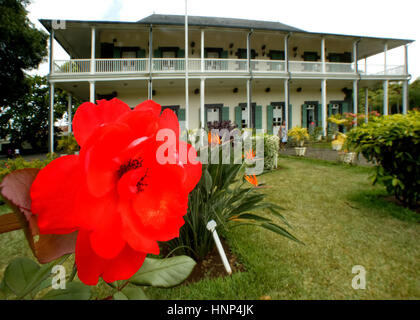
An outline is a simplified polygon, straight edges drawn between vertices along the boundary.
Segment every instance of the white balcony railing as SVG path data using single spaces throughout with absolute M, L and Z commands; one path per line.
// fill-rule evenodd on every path
M 90 59 L 54 60 L 53 69 L 53 74 L 65 75 L 95 73 L 111 73 L 115 74 L 122 73 L 150 73 L 149 58 L 142 58 L 140 59 L 95 59 L 93 66 Z M 246 59 L 201 59 L 193 58 L 188 60 L 189 72 L 194 73 L 244 73 L 248 72 L 248 64 Z M 185 72 L 185 58 L 152 58 L 152 73 L 181 73 Z M 374 65 L 368 64 L 366 69 L 365 63 L 359 63 L 358 66 L 359 73 L 363 75 L 390 75 L 405 76 L 405 66 L 388 65 L 386 71 L 383 65 Z M 277 60 L 251 60 L 251 68 L 253 73 L 283 73 L 286 69 L 286 65 L 285 61 Z M 323 72 L 323 62 L 289 61 L 289 71 L 292 73 L 310 73 L 315 74 Z M 332 74 L 355 74 L 355 67 L 354 63 L 333 63 L 327 62 L 325 65 L 325 72 Z
M 149 59 L 142 58 L 144 59 L 96 59 L 95 62 L 96 62 L 95 67 L 95 72 L 100 73 L 112 73 L 119 72 L 123 73 L 128 72 L 149 72 L 148 66 L 149 64 Z

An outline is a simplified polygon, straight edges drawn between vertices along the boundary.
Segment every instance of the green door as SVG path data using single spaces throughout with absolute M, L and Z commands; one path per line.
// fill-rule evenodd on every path
M 240 106 L 236 106 L 235 109 L 235 123 L 240 130 L 242 127 L 242 108 Z
M 293 109 L 291 104 L 289 104 L 288 115 L 288 129 L 291 129 L 293 127 L 292 124 L 292 111 Z
M 184 121 L 186 120 L 185 109 L 179 109 L 178 112 L 178 120 L 180 121 Z
M 302 128 L 307 128 L 307 106 L 308 105 L 304 104 L 302 106 L 302 115 L 301 120 L 302 118 L 302 122 L 301 124 Z
M 262 129 L 262 106 L 256 106 L 255 109 L 255 123 L 254 125 L 255 129 Z
M 229 107 L 227 106 L 223 107 L 222 108 L 222 121 L 227 121 L 231 120 L 229 118 Z

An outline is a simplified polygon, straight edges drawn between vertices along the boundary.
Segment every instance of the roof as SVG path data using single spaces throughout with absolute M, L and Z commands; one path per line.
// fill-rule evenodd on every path
M 271 30 L 291 32 L 306 32 L 302 30 L 279 22 L 252 20 L 230 18 L 209 17 L 199 16 L 188 16 L 188 24 L 192 26 L 236 28 L 247 29 Z M 185 15 L 169 15 L 153 14 L 138 21 L 138 23 L 145 24 L 168 25 L 185 25 Z

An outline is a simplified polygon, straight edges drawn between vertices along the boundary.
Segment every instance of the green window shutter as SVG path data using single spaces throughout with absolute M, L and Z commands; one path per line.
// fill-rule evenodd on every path
M 204 58 L 208 58 L 208 50 L 206 47 L 204 50 Z
M 292 123 L 292 111 L 293 109 L 291 104 L 289 104 L 288 115 L 288 129 L 289 129 L 293 128 Z
M 347 102 L 343 102 L 342 107 L 342 111 L 343 115 L 344 113 L 348 113 L 349 111 L 349 103 Z
M 113 52 L 113 57 L 114 59 L 118 59 L 121 58 L 121 48 L 119 47 L 114 47 Z
M 272 134 L 273 134 L 273 106 L 269 105 L 267 107 L 267 133 Z
M 224 59 L 227 59 L 228 57 L 228 51 L 222 51 L 220 57 L 220 58 Z
M 178 120 L 181 121 L 185 121 L 186 118 L 185 113 L 185 109 L 179 109 L 178 112 Z
M 255 129 L 262 129 L 262 106 L 256 106 L 255 109 Z
M 229 119 L 229 107 L 222 107 L 222 121 L 228 121 Z
M 308 105 L 304 104 L 302 106 L 302 128 L 306 128 L 307 126 L 307 106 Z
M 139 58 L 145 58 L 146 56 L 146 51 L 143 49 L 138 49 L 136 52 L 136 57 Z
M 153 51 L 153 57 L 156 58 L 162 58 L 162 51 L 159 49 L 157 49 Z
M 236 106 L 238 107 L 235 107 L 235 122 L 239 129 L 243 128 L 242 127 L 242 108 L 240 106 Z
M 332 110 L 333 104 L 328 104 L 328 117 L 331 117 L 332 115 Z
M 284 52 L 280 53 L 271 53 L 271 59 L 274 60 L 285 60 L 285 56 Z
M 177 58 L 185 58 L 185 50 L 181 49 L 179 49 L 177 53 Z
M 318 127 L 322 126 L 322 110 L 323 106 L 322 104 L 318 104 L 317 116 L 317 120 L 315 126 Z

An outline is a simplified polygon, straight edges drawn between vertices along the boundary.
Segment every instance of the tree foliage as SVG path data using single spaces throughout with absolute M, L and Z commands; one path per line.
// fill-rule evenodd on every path
M 0 105 L 4 106 L 13 101 L 28 90 L 28 83 L 25 79 L 24 70 L 29 70 L 38 67 L 39 64 L 47 54 L 47 45 L 48 35 L 44 32 L 36 29 L 27 16 L 26 6 L 29 4 L 29 0 L 0 0 L 0 86 L 1 90 L 0 97 Z
M 48 123 L 49 115 L 49 101 L 50 97 L 48 84 L 46 77 L 35 76 L 31 77 L 26 77 L 24 81 L 28 89 L 27 93 L 20 96 L 15 101 L 4 106 L 0 107 L 0 138 L 9 138 L 13 148 L 17 148 L 22 149 L 22 144 L 26 142 L 30 143 L 33 149 L 42 151 L 47 149 L 47 144 L 49 132 L 49 127 Z M 67 95 L 61 89 L 55 89 L 55 98 L 54 115 L 55 119 L 61 118 L 67 109 Z M 74 106 L 79 106 L 78 101 L 74 100 Z M 56 135 L 60 131 L 55 128 Z M 76 108 L 74 107 L 73 113 Z

